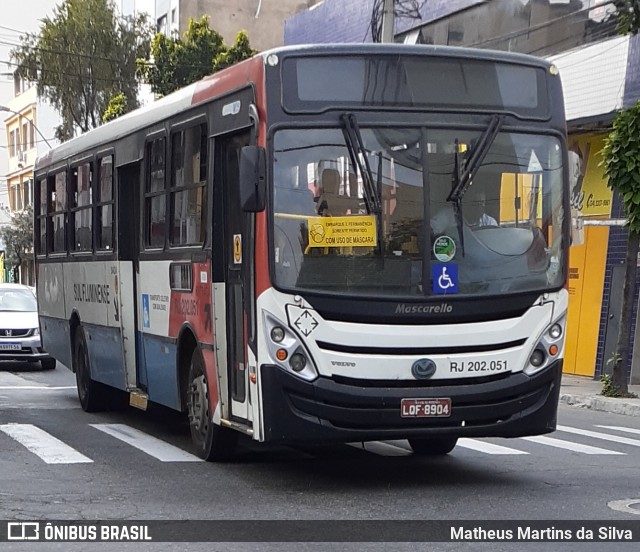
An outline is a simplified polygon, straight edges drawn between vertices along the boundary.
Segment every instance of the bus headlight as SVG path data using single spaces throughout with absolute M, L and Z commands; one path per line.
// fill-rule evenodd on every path
M 269 313 L 263 311 L 263 316 L 267 338 L 267 344 L 271 361 L 275 364 L 295 375 L 309 381 L 316 379 L 318 375 L 315 365 L 302 340 L 285 324 Z
M 283 328 L 280 326 L 275 326 L 271 329 L 270 334 L 271 338 L 275 343 L 279 343 L 282 342 L 285 336 L 285 332 Z
M 300 352 L 295 352 L 291 357 L 289 363 L 292 369 L 296 372 L 300 372 L 306 367 L 307 360 L 304 354 Z
M 559 358 L 561 353 L 564 339 L 564 328 L 566 321 L 566 317 L 563 317 L 547 327 L 533 349 L 529 357 L 528 362 L 524 370 L 525 375 L 532 375 L 539 372 L 547 367 Z

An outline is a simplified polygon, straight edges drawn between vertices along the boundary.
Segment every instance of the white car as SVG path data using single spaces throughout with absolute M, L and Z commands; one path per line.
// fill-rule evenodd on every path
M 0 361 L 9 360 L 40 361 L 43 369 L 52 369 L 56 367 L 56 360 L 44 351 L 41 344 L 36 296 L 29 286 L 18 284 L 7 283 L 0 285 Z

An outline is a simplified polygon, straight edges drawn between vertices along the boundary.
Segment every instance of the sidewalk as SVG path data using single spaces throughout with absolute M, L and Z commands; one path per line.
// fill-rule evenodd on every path
M 602 411 L 634 416 L 640 416 L 640 398 L 628 399 L 616 398 L 611 398 L 602 396 L 602 383 L 589 377 L 570 375 L 572 374 L 563 374 L 561 383 L 560 396 L 560 402 L 568 405 Z M 629 385 L 629 391 L 636 394 L 640 397 L 640 385 Z

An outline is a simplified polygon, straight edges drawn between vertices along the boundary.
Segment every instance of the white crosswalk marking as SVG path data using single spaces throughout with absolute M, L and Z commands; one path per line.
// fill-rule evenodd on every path
M 592 455 L 624 455 L 624 453 L 601 448 L 568 441 L 544 436 L 533 436 L 531 437 L 524 437 L 521 439 L 541 444 L 554 447 Z
M 203 460 L 181 449 L 136 429 L 123 424 L 89 424 L 93 427 L 124 442 L 153 457 L 163 462 L 199 462 Z
M 458 440 L 457 446 L 458 446 L 476 451 L 494 455 L 525 455 L 530 453 L 527 452 L 479 440 L 467 438 L 462 438 Z
M 619 426 L 596 425 L 595 427 L 599 427 L 600 428 L 613 430 L 617 431 L 630 433 L 635 434 L 639 434 L 640 436 L 640 429 L 631 428 Z
M 576 428 L 558 425 L 556 430 L 585 436 L 633 446 L 640 447 L 640 440 L 632 439 L 625 437 L 618 436 Z
M 17 441 L 48 464 L 90 463 L 94 461 L 85 456 L 43 430 L 31 424 L 6 424 L 0 426 L 0 430 Z

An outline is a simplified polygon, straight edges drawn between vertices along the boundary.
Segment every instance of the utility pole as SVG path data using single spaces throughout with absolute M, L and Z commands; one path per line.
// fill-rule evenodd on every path
M 381 35 L 381 41 L 384 43 L 394 43 L 394 38 L 395 25 L 394 16 L 394 0 L 383 0 L 382 28 Z

